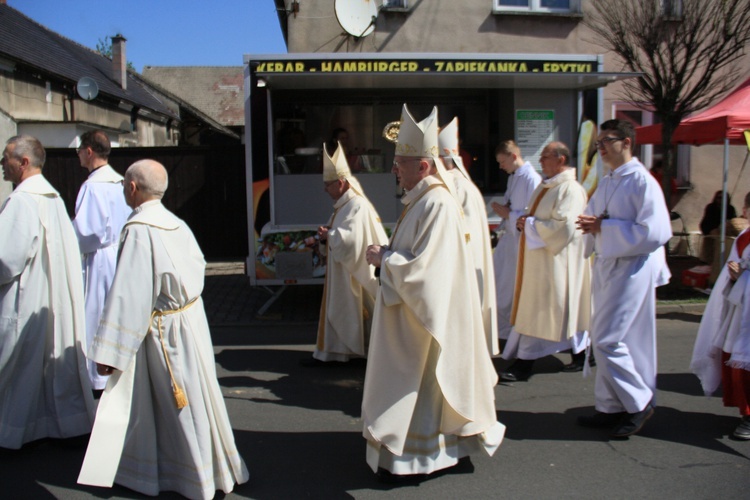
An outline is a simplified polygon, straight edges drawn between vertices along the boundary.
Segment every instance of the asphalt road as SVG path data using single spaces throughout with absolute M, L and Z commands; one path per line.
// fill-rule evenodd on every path
M 563 498 L 723 498 L 748 498 L 750 483 L 750 442 L 737 442 L 728 437 L 738 422 L 737 409 L 723 407 L 719 397 L 703 397 L 696 378 L 687 370 L 700 315 L 673 311 L 658 317 L 659 368 L 657 412 L 640 434 L 623 441 L 610 441 L 604 432 L 575 426 L 575 417 L 593 411 L 593 378 L 557 372 L 569 356 L 549 357 L 537 363 L 535 375 L 527 382 L 499 385 L 496 389 L 498 419 L 508 427 L 505 439 L 494 457 L 473 455 L 474 473 L 446 474 L 418 482 L 393 486 L 379 483 L 365 462 L 365 446 L 359 418 L 365 362 L 337 368 L 304 368 L 298 362 L 311 354 L 316 325 L 270 323 L 243 328 L 221 327 L 213 329 L 218 372 L 238 445 L 250 471 L 251 481 L 237 488 L 225 498 L 279 499 L 468 498 L 558 499 Z M 16 452 L 0 452 L 0 484 L 5 498 L 142 498 L 122 487 L 104 489 L 79 486 L 75 483 L 85 450 L 82 442 L 45 441 Z M 497 359 L 496 366 L 503 369 L 507 363 Z M 161 498 L 179 498 L 173 494 L 162 494 Z

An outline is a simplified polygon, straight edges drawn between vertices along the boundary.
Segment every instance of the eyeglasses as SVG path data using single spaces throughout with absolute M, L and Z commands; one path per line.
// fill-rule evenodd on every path
M 625 139 L 618 137 L 606 137 L 604 138 L 595 142 L 595 146 L 598 150 L 599 149 L 603 147 L 607 144 L 612 142 L 621 141 Z

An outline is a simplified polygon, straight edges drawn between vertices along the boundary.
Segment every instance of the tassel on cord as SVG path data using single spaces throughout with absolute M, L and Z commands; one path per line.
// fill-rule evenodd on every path
M 193 304 L 193 301 L 185 307 L 175 311 L 166 311 L 164 312 L 155 310 L 152 314 L 152 321 L 154 316 L 158 316 L 158 330 L 166 364 L 170 377 L 173 389 L 173 393 L 177 409 L 182 409 L 188 405 L 188 401 L 186 395 L 176 382 L 167 353 L 162 331 L 161 318 L 163 315 L 181 311 L 187 308 Z

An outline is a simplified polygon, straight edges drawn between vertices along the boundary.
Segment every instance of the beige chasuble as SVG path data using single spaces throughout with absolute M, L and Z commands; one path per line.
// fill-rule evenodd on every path
M 590 276 L 591 272 L 589 259 L 584 257 L 584 241 L 582 233 L 576 229 L 575 222 L 586 206 L 587 200 L 585 191 L 575 179 L 575 170 L 568 169 L 539 185 L 532 195 L 529 215 L 534 217 L 532 225 L 545 245 L 541 248 L 527 249 L 525 232 L 520 241 L 512 321 L 515 329 L 521 334 L 551 341 L 563 341 L 576 333 L 589 330 L 591 311 Z

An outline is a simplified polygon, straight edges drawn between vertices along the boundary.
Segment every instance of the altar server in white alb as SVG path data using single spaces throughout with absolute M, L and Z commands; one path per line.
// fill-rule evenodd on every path
M 386 245 L 388 239 L 377 212 L 366 196 L 359 182 L 351 173 L 343 146 L 340 143 L 331 157 L 324 143 L 323 175 L 324 189 L 334 201 L 334 211 L 327 225 L 317 228 L 322 254 L 327 255 L 326 273 L 316 344 L 312 359 L 302 363 L 309 366 L 325 362 L 346 362 L 353 358 L 366 356 L 375 299 L 378 289 L 378 281 L 374 274 L 374 268 L 367 263 L 365 253 L 369 244 Z
M 448 174 L 448 179 L 453 180 L 456 197 L 462 208 L 470 238 L 469 245 L 478 282 L 483 320 L 490 355 L 499 354 L 497 326 L 497 306 L 491 242 L 485 202 L 483 196 L 465 169 L 459 151 L 459 136 L 458 117 L 455 118 L 440 130 L 438 139 L 441 157 Z
M 396 480 L 398 475 L 426 474 L 458 465 L 461 458 L 469 467 L 468 454 L 481 449 L 492 455 L 501 443 L 506 428 L 496 420 L 494 389 L 497 378 L 487 347 L 475 271 L 460 208 L 452 193 L 452 184 L 439 158 L 437 109 L 418 124 L 404 105 L 398 137 L 393 171 L 406 193 L 402 199 L 404 210 L 387 247 L 372 245 L 367 250 L 367 261 L 380 269 L 380 287 L 375 309 L 362 404 L 363 433 L 367 441 L 367 462 L 383 481 Z
M 498 233 L 498 242 L 494 250 L 493 258 L 496 286 L 497 310 L 497 325 L 499 338 L 508 339 L 511 329 L 511 314 L 517 264 L 518 248 L 520 233 L 515 229 L 518 218 L 524 214 L 532 194 L 541 181 L 541 177 L 530 163 L 523 160 L 520 149 L 513 140 L 506 140 L 496 147 L 495 157 L 501 169 L 509 175 L 507 187 L 501 203 L 491 202 L 491 209 L 504 220 Z
M 750 271 L 750 229 L 745 229 L 735 240 L 726 264 L 722 270 L 713 288 L 702 318 L 695 344 L 690 368 L 699 378 L 706 395 L 711 395 L 721 386 L 724 406 L 738 408 L 741 418 L 732 435 L 735 439 L 750 440 Z M 746 219 L 750 217 L 750 192 L 744 198 L 743 215 Z
M 248 481 L 248 472 L 237 450 L 220 387 L 217 381 L 212 343 L 201 296 L 204 280 L 205 260 L 190 229 L 160 203 L 167 186 L 167 173 L 162 165 L 152 160 L 143 160 L 132 164 L 125 174 L 124 187 L 126 202 L 134 209 L 122 233 L 116 272 L 96 337 L 89 351 L 89 358 L 97 362 L 100 373 L 110 377 L 98 407 L 95 423 L 78 482 L 87 485 L 111 487 L 114 482 L 146 495 L 156 495 L 161 491 L 175 491 L 189 498 L 211 499 L 218 488 L 228 494 L 235 485 Z
M 17 186 L 0 209 L 0 338 L 0 448 L 18 449 L 25 443 L 43 438 L 67 438 L 90 433 L 94 415 L 94 403 L 86 369 L 86 361 L 82 348 L 85 338 L 85 324 L 80 253 L 71 222 L 59 194 L 41 174 L 46 154 L 40 142 L 31 136 L 17 136 L 8 140 L 1 160 L 4 179 Z
M 583 426 L 608 428 L 612 438 L 625 438 L 640 431 L 643 425 L 654 414 L 657 370 L 655 288 L 667 283 L 671 276 L 666 261 L 664 247 L 672 235 L 670 220 L 660 185 L 632 153 L 635 143 L 635 132 L 630 122 L 610 120 L 602 123 L 596 144 L 603 162 L 611 171 L 601 182 L 578 221 L 578 226 L 586 236 L 587 255 L 594 254 L 592 278 L 592 304 L 593 308 L 591 335 L 598 367 L 595 382 L 596 414 L 579 417 L 578 423 Z
M 575 170 L 567 165 L 571 154 L 562 142 L 551 142 L 543 150 L 539 159 L 545 178 L 533 193 L 526 214 L 518 218 L 516 228 L 521 234 L 518 255 L 518 264 L 511 321 L 513 328 L 503 351 L 503 358 L 517 360 L 507 371 L 500 374 L 501 381 L 522 381 L 530 377 L 534 360 L 562 351 L 570 350 L 585 355 L 591 311 L 590 268 L 589 259 L 585 258 L 584 236 L 576 227 L 576 219 L 584 210 L 588 200 L 584 188 L 577 182 Z
M 108 159 L 111 148 L 109 139 L 103 131 L 97 130 L 82 134 L 77 152 L 81 165 L 89 171 L 89 176 L 79 190 L 75 210 L 76 215 L 73 223 L 82 256 L 86 320 L 86 346 L 90 345 L 96 333 L 100 318 L 115 271 L 120 233 L 131 211 L 125 202 L 123 191 L 123 177 L 108 164 Z M 94 361 L 88 361 L 88 370 L 93 390 L 103 390 L 108 378 L 98 374 Z

